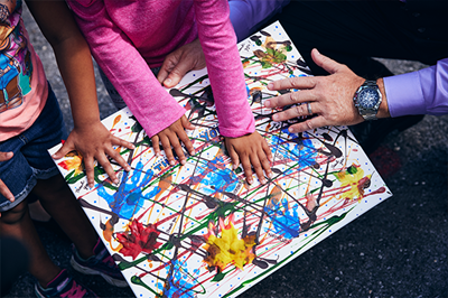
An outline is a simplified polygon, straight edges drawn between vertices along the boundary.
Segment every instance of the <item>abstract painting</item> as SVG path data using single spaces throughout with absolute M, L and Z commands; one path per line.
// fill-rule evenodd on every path
M 270 81 L 297 76 L 311 76 L 311 72 L 278 21 L 238 44 L 244 69 L 249 100 L 256 122 L 256 129 L 267 141 L 273 154 L 272 177 L 263 186 L 254 175 L 254 184 L 247 185 L 241 167 L 234 170 L 219 132 L 213 97 L 206 70 L 189 72 L 176 88 L 166 90 L 187 109 L 186 116 L 197 128 L 188 132 L 196 152 L 184 165 L 170 166 L 165 156 L 156 156 L 150 140 L 127 107 L 102 121 L 112 134 L 132 142 L 137 147 L 133 150 L 116 148 L 132 167 L 130 172 L 123 170 L 115 161 L 111 162 L 121 182 L 116 185 L 110 181 L 101 166 L 95 166 L 95 188 L 89 189 L 83 169 L 82 158 L 74 152 L 55 162 L 137 297 L 235 297 L 387 198 L 392 194 L 347 127 L 327 127 L 298 134 L 290 133 L 288 127 L 294 120 L 287 122 L 273 122 L 270 116 L 277 111 L 263 107 L 264 100 L 288 91 L 273 92 L 265 88 Z M 49 150 L 53 154 L 60 146 Z

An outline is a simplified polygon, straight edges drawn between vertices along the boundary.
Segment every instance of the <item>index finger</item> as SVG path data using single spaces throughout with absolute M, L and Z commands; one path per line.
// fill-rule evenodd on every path
M 2 180 L 0 180 L 0 194 L 1 194 L 11 202 L 13 202 L 15 199 L 14 195 L 10 192 L 9 188 L 6 186 Z
M 14 154 L 13 152 L 0 152 L 0 161 L 4 161 L 8 160 L 12 158 Z
M 295 89 L 310 89 L 315 87 L 316 85 L 316 77 L 310 76 L 312 77 L 302 76 L 300 77 L 293 77 L 271 82 L 267 86 L 269 90 L 274 90 Z

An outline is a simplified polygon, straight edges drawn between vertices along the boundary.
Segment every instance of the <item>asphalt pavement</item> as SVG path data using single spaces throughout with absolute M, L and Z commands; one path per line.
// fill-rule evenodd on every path
M 437 297 L 448 298 L 448 121 L 447 117 L 426 116 L 419 124 L 400 133 L 391 133 L 371 158 L 394 195 L 311 249 L 241 295 L 246 298 L 323 297 L 405 297 L 410 298 L 421 297 L 430 298 Z M 116 298 L 134 297 L 131 289 L 110 287 L 101 277 L 79 275 L 70 267 L 71 243 L 43 226 L 36 226 L 50 256 L 58 266 L 67 268 L 76 279 L 86 284 L 101 297 Z M 68 98 L 51 49 L 27 11 L 24 19 L 34 46 L 42 60 L 49 80 L 58 97 L 69 131 L 73 126 Z M 17 280 L 7 297 L 34 298 L 34 279 L 28 272 Z M 413 71 L 424 66 L 416 62 L 393 60 L 381 60 L 396 74 Z M 102 119 L 115 111 L 98 75 L 97 89 Z

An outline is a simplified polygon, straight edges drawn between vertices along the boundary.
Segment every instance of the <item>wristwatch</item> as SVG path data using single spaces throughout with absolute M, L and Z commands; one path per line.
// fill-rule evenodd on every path
M 353 100 L 356 108 L 357 108 L 360 115 L 366 120 L 377 120 L 376 115 L 382 101 L 382 95 L 378 86 L 375 80 L 366 80 L 358 89 L 355 93 Z

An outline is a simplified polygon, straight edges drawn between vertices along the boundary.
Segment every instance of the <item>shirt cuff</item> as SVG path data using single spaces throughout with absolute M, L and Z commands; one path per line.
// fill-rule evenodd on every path
M 414 72 L 410 73 L 383 78 L 386 96 L 391 117 L 397 117 L 405 115 L 412 115 L 423 114 L 426 110 L 424 98 L 421 87 L 420 77 L 418 72 Z

